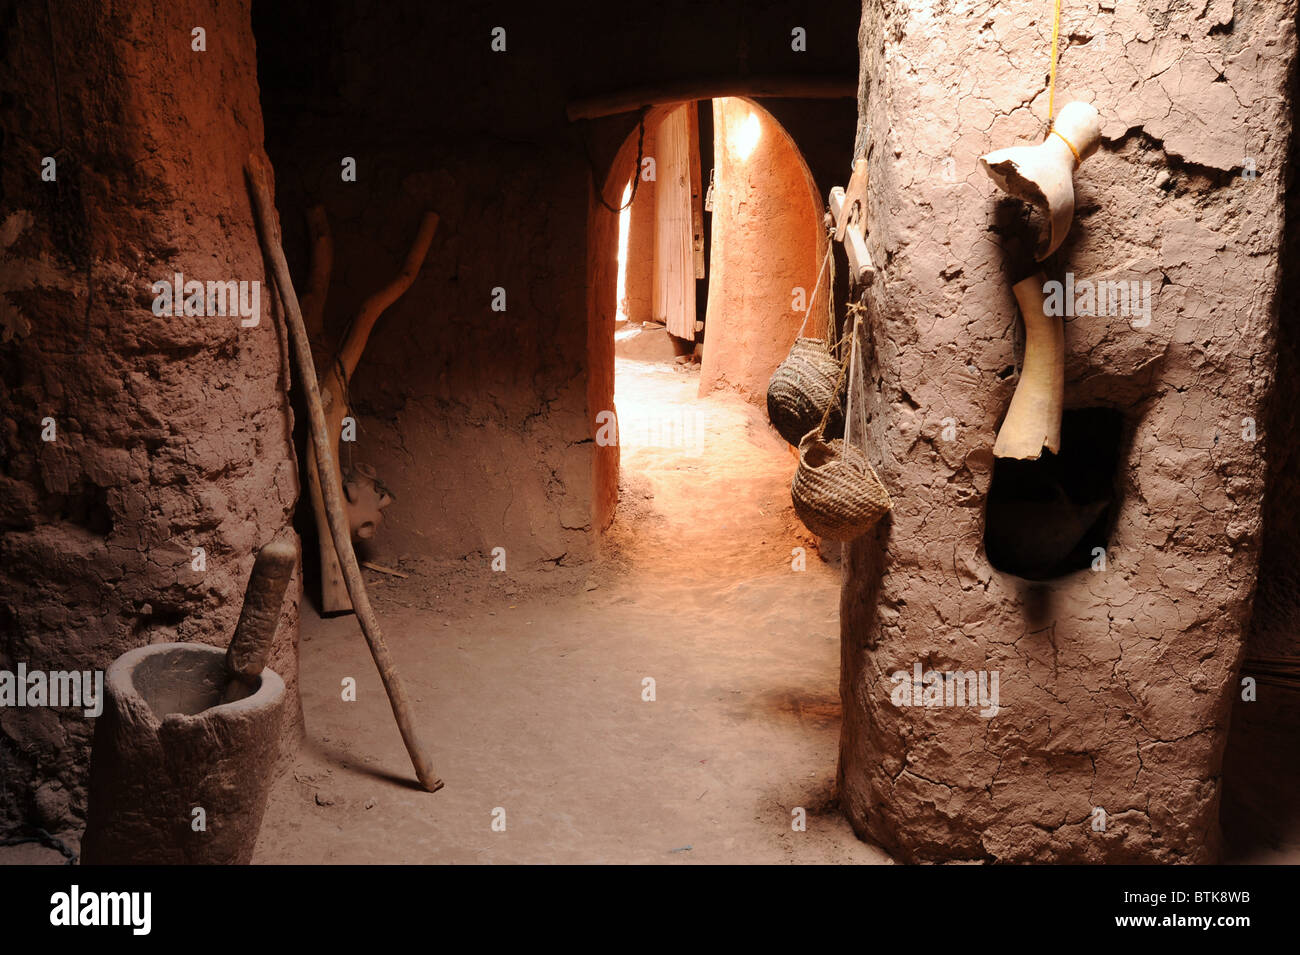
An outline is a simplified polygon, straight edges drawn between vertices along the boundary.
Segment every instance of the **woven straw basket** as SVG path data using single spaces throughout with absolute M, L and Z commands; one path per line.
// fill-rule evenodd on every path
M 799 445 L 799 463 L 791 485 L 792 500 L 796 514 L 811 532 L 831 540 L 850 541 L 870 531 L 891 508 L 890 498 L 864 453 L 852 445 L 845 445 L 840 439 L 824 440 L 820 427 L 806 434 Z
M 766 397 L 769 420 L 785 440 L 792 446 L 799 446 L 804 436 L 818 426 L 828 406 L 834 405 L 829 422 L 834 429 L 843 421 L 838 399 L 839 363 L 830 355 L 824 340 L 799 337 L 771 377 Z

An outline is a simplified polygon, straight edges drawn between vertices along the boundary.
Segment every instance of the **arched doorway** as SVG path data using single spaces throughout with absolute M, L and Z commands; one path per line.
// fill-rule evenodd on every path
M 762 406 L 768 380 L 804 325 L 809 335 L 824 335 L 834 313 L 823 201 L 807 162 L 783 124 L 751 97 L 727 96 L 698 102 L 659 104 L 644 110 L 639 124 L 624 137 L 602 184 L 604 201 L 593 197 L 589 237 L 589 405 L 599 417 L 616 412 L 614 339 L 635 338 L 638 358 L 698 363 L 698 394 L 727 393 Z M 598 440 L 593 471 L 594 527 L 608 527 L 617 499 L 620 446 Z M 690 432 L 679 411 L 666 428 Z M 676 216 L 666 198 L 673 195 L 684 205 Z M 689 142 L 689 161 L 682 163 L 679 142 Z M 667 293 L 663 287 L 674 280 L 682 286 Z M 641 424 L 646 409 L 635 415 L 629 423 Z

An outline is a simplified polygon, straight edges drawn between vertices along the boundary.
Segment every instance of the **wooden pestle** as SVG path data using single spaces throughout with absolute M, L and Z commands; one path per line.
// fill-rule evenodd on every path
M 240 616 L 226 655 L 226 667 L 230 678 L 222 702 L 231 702 L 246 695 L 257 687 L 260 676 L 267 663 L 280 617 L 284 594 L 297 560 L 297 547 L 287 539 L 273 540 L 261 548 L 257 555 L 246 589 Z

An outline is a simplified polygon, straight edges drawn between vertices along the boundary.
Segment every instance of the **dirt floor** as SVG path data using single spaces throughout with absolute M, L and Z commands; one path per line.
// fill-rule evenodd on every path
M 376 670 L 352 615 L 323 619 L 306 603 L 302 615 L 301 682 L 308 739 L 274 786 L 254 863 L 890 863 L 884 852 L 857 839 L 832 802 L 839 724 L 838 544 L 820 557 L 815 540 L 794 518 L 787 489 L 796 459 L 767 423 L 762 409 L 725 393 L 697 399 L 700 366 L 677 356 L 663 329 L 632 326 L 618 331 L 617 396 L 623 462 L 619 509 L 600 562 L 543 571 L 493 573 L 488 565 L 431 566 L 420 561 L 394 561 L 407 578 L 367 571 L 368 585 L 445 788 L 433 796 L 418 790 Z M 66 862 L 49 846 L 29 843 L 0 849 L 0 864 Z M 349 676 L 356 681 L 356 702 L 343 702 L 342 685 Z M 793 548 L 804 548 L 806 570 L 793 570 Z M 806 809 L 806 832 L 791 827 L 798 807 Z M 75 852 L 77 833 L 59 836 Z
M 301 676 L 308 740 L 296 762 L 275 787 L 254 861 L 261 863 L 620 863 L 889 862 L 882 852 L 859 841 L 831 803 L 838 729 L 838 570 L 824 563 L 791 512 L 787 486 L 795 462 L 757 407 L 723 395 L 697 400 L 699 365 L 677 363 L 663 332 L 620 331 L 617 390 L 624 487 L 606 558 L 597 565 L 517 578 L 484 568 L 450 576 L 370 577 L 387 635 L 446 787 L 434 796 L 411 788 L 411 771 L 381 685 L 352 616 L 323 620 L 304 607 Z M 341 682 L 356 677 L 357 702 L 342 702 Z M 792 571 L 792 548 L 806 548 L 807 570 Z M 807 831 L 792 830 L 794 808 L 807 809 Z M 646 677 L 654 680 L 654 702 L 644 701 Z

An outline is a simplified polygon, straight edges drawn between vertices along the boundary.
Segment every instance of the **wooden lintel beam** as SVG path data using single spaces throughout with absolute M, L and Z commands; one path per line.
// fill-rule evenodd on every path
M 813 76 L 791 74 L 743 77 L 702 78 L 667 82 L 662 84 L 613 92 L 574 100 L 567 105 L 566 112 L 569 120 L 594 119 L 638 110 L 645 107 L 730 96 L 822 99 L 827 98 L 857 98 L 858 79 L 850 76 Z

